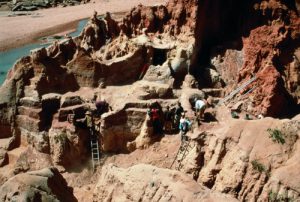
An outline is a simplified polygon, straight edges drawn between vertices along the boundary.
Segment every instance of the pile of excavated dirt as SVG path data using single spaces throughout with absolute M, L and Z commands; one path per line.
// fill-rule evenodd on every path
M 134 7 L 119 22 L 107 13 L 101 20 L 95 12 L 79 36 L 54 43 L 48 47 L 31 51 L 31 55 L 20 58 L 9 72 L 4 84 L 0 88 L 0 196 L 8 200 L 30 198 L 48 198 L 60 200 L 55 188 L 58 181 L 67 191 L 71 201 L 281 201 L 300 201 L 299 159 L 300 137 L 299 95 L 300 73 L 299 68 L 300 32 L 299 4 L 294 1 L 289 2 L 277 0 L 259 2 L 234 0 L 227 2 L 219 0 L 199 2 L 195 0 L 170 0 L 167 4 L 148 7 L 141 5 Z M 177 126 L 169 134 L 155 135 L 155 123 L 165 121 L 160 112 L 168 107 L 174 109 L 179 103 L 183 106 L 185 115 L 192 123 L 184 142 L 178 133 Z M 207 100 L 203 119 L 197 119 L 194 109 L 195 99 Z M 99 100 L 107 102 L 109 106 L 101 116 L 97 113 L 96 104 Z M 96 142 L 99 146 L 101 156 L 98 165 L 94 166 L 96 156 L 90 159 Z M 87 126 L 90 118 L 88 114 L 94 114 L 94 136 Z M 149 110 L 152 106 L 158 109 L 159 119 L 154 121 Z M 11 183 L 15 179 L 19 179 L 13 187 Z M 34 181 L 42 185 L 35 188 Z M 21 190 L 24 183 L 27 190 Z M 30 179 L 25 183 L 22 178 Z

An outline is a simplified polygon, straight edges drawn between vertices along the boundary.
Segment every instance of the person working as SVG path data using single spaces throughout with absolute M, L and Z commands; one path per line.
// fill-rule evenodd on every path
M 172 111 L 171 111 L 169 106 L 167 106 L 165 111 L 164 112 L 164 128 L 165 132 L 170 133 L 172 130 L 172 123 L 173 117 L 174 115 Z
M 183 141 L 187 140 L 187 138 L 186 134 L 189 130 L 191 126 L 192 123 L 186 118 L 184 114 L 183 114 L 180 120 L 179 127 L 181 137 L 181 141 Z
M 151 110 L 151 118 L 153 125 L 153 132 L 156 136 L 157 134 L 160 135 L 163 133 L 162 129 L 162 125 L 160 119 L 160 110 L 158 108 L 154 107 Z
M 195 105 L 196 115 L 198 120 L 204 119 L 204 111 L 206 107 L 206 101 L 201 100 L 197 98 L 195 98 Z
M 174 128 L 178 128 L 180 119 L 182 114 L 184 111 L 183 106 L 182 108 L 180 101 L 179 103 L 178 101 L 177 106 L 175 110 L 174 123 L 173 121 L 174 127 Z
M 94 134 L 94 119 L 91 112 L 90 111 L 86 111 L 85 115 L 85 119 L 84 117 L 83 122 L 89 131 L 91 136 L 95 135 Z

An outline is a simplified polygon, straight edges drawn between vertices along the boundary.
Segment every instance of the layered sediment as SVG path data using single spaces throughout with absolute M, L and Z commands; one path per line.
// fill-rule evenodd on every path
M 0 178 L 5 179 L 17 173 L 40 169 L 36 164 L 22 163 L 29 161 L 31 155 L 39 156 L 36 152 L 47 156 L 51 161 L 44 162 L 45 167 L 53 165 L 63 171 L 85 163 L 89 157 L 89 131 L 73 124 L 67 117 L 72 113 L 76 119 L 84 118 L 85 112 L 96 108 L 91 101 L 94 95 L 106 100 L 113 110 L 102 115 L 99 127 L 103 154 L 107 152 L 128 154 L 140 150 L 151 148 L 160 138 L 153 135 L 151 121 L 147 113 L 149 106 L 158 103 L 162 108 L 175 106 L 178 101 L 182 103 L 187 115 L 194 123 L 194 130 L 188 133 L 192 140 L 192 147 L 184 161 L 184 165 L 180 171 L 196 181 L 183 186 L 192 186 L 197 193 L 191 198 L 180 198 L 175 189 L 168 189 L 164 183 L 173 183 L 171 177 L 177 176 L 182 182 L 184 177 L 169 171 L 147 166 L 133 167 L 126 171 L 115 167 L 104 167 L 95 190 L 100 189 L 103 194 L 94 196 L 98 200 L 114 199 L 119 192 L 126 192 L 129 200 L 163 200 L 170 196 L 159 193 L 169 190 L 172 196 L 179 200 L 198 200 L 205 195 L 210 199 L 221 200 L 227 197 L 231 199 L 235 198 L 241 201 L 264 201 L 272 198 L 299 199 L 300 191 L 298 185 L 300 181 L 296 176 L 300 163 L 297 159 L 299 138 L 299 116 L 289 120 L 275 119 L 284 116 L 292 116 L 299 113 L 299 99 L 300 22 L 298 4 L 294 2 L 277 1 L 273 0 L 260 2 L 248 1 L 191 1 L 177 0 L 163 5 L 148 7 L 140 5 L 134 8 L 120 21 L 116 21 L 109 14 L 98 20 L 96 12 L 79 36 L 56 42 L 47 48 L 33 50 L 31 55 L 21 58 L 10 71 L 4 84 L 0 89 L 0 126 L 1 132 L 0 137 L 5 143 L 1 148 L 1 165 L 9 165 L 6 153 L 21 145 L 30 148 L 16 164 L 15 172 Z M 148 197 L 141 198 L 144 192 L 134 195 L 128 187 L 137 181 L 122 181 L 121 176 L 136 169 L 143 176 L 144 168 L 164 175 L 155 192 L 148 187 L 147 180 L 140 183 Z M 211 122 L 197 125 L 192 105 L 194 98 L 209 98 L 212 107 L 205 110 Z M 237 108 L 255 119 L 258 115 L 271 117 L 261 120 L 233 120 L 229 115 L 228 108 Z M 223 97 L 252 78 L 251 83 L 239 90 L 225 102 Z M 271 132 L 276 129 L 281 132 L 285 143 L 273 141 Z M 169 167 L 163 164 L 151 163 L 155 166 Z M 184 189 L 185 195 L 190 195 L 189 190 Z M 109 184 L 110 190 L 103 189 Z M 218 103 L 226 104 L 221 107 Z M 223 195 L 218 192 L 232 195 Z

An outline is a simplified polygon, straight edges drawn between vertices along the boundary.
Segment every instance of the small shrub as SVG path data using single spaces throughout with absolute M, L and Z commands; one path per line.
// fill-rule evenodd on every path
M 273 190 L 269 191 L 268 197 L 268 201 L 273 202 L 275 202 L 277 197 L 277 193 L 272 191 Z
M 68 138 L 66 133 L 62 133 L 54 137 L 54 139 L 56 143 L 60 143 L 63 147 L 64 149 L 67 143 L 68 139 Z
M 253 160 L 251 163 L 254 170 L 256 170 L 261 173 L 264 172 L 266 172 L 267 171 L 264 165 L 256 160 Z
M 271 138 L 273 142 L 277 142 L 278 143 L 283 144 L 285 143 L 285 139 L 284 136 L 280 130 L 276 129 L 272 129 L 268 128 L 267 131 L 269 133 L 269 137 Z

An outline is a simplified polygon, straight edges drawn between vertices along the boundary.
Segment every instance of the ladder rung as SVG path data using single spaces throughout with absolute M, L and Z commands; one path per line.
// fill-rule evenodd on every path
M 96 165 L 100 165 L 100 157 L 101 155 L 99 151 L 99 145 L 98 140 L 91 140 L 90 142 L 91 146 L 91 150 L 92 158 L 93 167 L 94 169 Z

